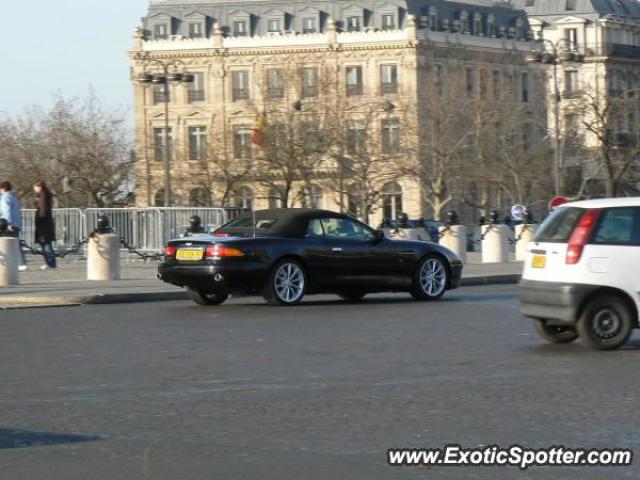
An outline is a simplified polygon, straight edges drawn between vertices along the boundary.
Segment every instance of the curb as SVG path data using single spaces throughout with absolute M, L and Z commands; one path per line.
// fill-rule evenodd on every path
M 140 292 L 105 294 L 74 295 L 56 296 L 0 296 L 0 310 L 6 309 L 29 308 L 40 308 L 58 306 L 96 305 L 152 302 L 165 301 L 185 300 L 189 298 L 185 291 L 157 291 L 155 292 Z M 521 274 L 503 274 L 500 275 L 477 276 L 462 278 L 459 286 L 463 287 L 509 284 L 517 284 L 521 279 Z

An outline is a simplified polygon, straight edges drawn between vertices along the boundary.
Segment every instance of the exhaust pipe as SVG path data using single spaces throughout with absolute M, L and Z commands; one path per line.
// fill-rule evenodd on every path
M 219 273 L 214 276 L 214 280 L 217 282 L 224 280 L 224 278 L 222 274 Z

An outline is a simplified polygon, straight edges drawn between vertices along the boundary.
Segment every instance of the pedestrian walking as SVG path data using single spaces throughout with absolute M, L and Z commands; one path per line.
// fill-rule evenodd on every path
M 6 220 L 7 224 L 7 234 L 12 237 L 20 239 L 19 238 L 22 225 L 21 220 L 21 205 L 12 190 L 12 184 L 8 181 L 2 181 L 0 184 L 0 218 Z M 18 270 L 23 271 L 27 269 L 25 255 L 20 247 L 21 262 Z
M 53 242 L 55 242 L 55 227 L 52 210 L 52 195 L 44 181 L 40 180 L 34 184 L 33 189 L 35 194 L 34 205 L 36 210 L 35 221 L 35 243 L 40 243 L 46 264 L 41 267 L 43 270 L 56 268 L 56 260 L 53 248 Z

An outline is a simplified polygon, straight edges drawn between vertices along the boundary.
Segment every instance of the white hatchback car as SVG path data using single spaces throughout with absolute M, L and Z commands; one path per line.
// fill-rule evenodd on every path
M 521 310 L 523 314 L 534 319 L 534 324 L 539 334 L 548 341 L 556 343 L 569 343 L 579 336 L 590 347 L 602 350 L 618 348 L 625 343 L 634 328 L 638 328 L 638 313 L 640 309 L 640 197 L 629 198 L 589 200 L 564 204 L 553 212 L 543 223 L 528 247 L 523 275 L 519 288 Z

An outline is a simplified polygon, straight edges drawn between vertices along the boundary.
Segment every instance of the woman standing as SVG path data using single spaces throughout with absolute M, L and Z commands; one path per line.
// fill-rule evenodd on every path
M 35 194 L 35 198 L 34 203 L 36 211 L 35 226 L 35 242 L 41 245 L 46 264 L 41 267 L 44 270 L 51 268 L 56 268 L 56 260 L 53 248 L 53 243 L 55 240 L 55 226 L 52 211 L 52 195 L 44 181 L 40 180 L 35 183 L 33 187 Z

